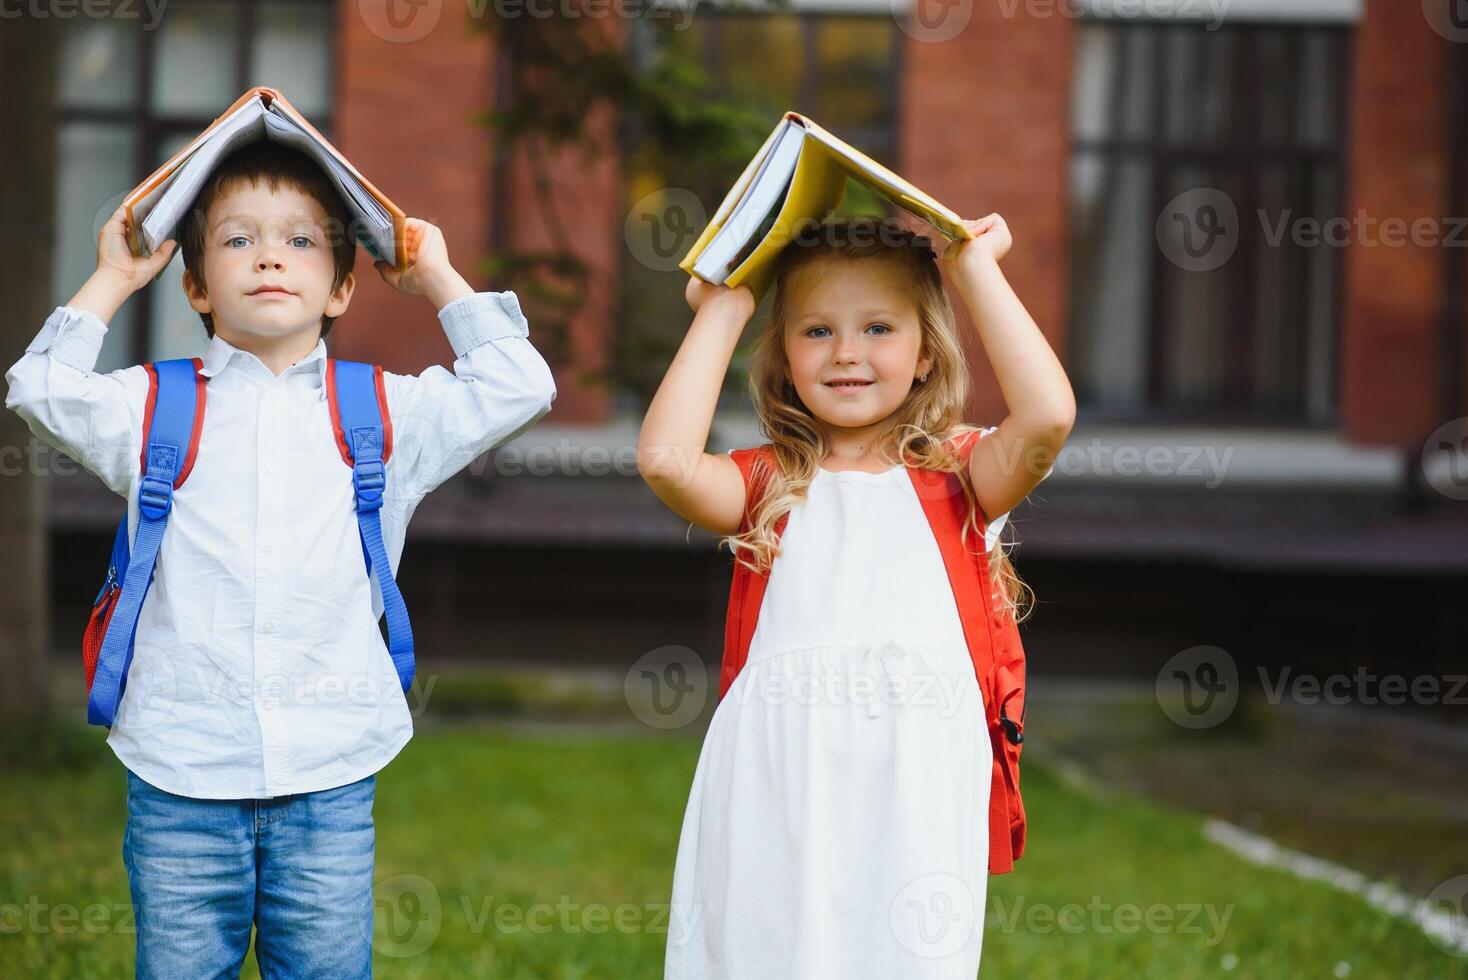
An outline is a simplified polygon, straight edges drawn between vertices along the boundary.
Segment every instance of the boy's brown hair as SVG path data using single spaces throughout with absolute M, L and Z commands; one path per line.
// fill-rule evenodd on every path
M 210 176 L 189 211 L 180 222 L 179 244 L 185 266 L 200 288 L 207 288 L 202 268 L 207 211 L 218 196 L 237 184 L 265 183 L 273 193 L 283 185 L 314 198 L 326 212 L 325 230 L 334 261 L 333 293 L 353 270 L 356 258 L 356 243 L 352 233 L 353 214 L 317 162 L 302 152 L 269 140 L 261 140 L 249 144 L 226 157 Z M 212 314 L 199 313 L 207 334 L 212 340 L 214 329 Z M 326 337 L 335 318 L 323 315 L 320 336 Z

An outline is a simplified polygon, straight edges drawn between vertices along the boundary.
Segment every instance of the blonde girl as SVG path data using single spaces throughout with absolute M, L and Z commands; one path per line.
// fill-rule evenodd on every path
M 737 675 L 729 671 L 703 746 L 679 842 L 665 970 L 667 978 L 965 978 L 978 971 L 989 852 L 991 733 L 942 554 L 918 490 L 924 472 L 953 473 L 963 489 L 969 529 L 984 529 L 995 608 L 1022 615 L 1024 588 L 996 543 L 1003 517 L 1037 485 L 1074 424 L 1075 402 L 1065 371 L 998 267 L 1012 240 L 1002 217 L 966 222 L 975 238 L 948 246 L 940 264 L 926 240 L 885 219 L 840 219 L 801 229 L 776 261 L 771 314 L 750 366 L 753 399 L 768 445 L 724 455 L 705 451 L 718 390 L 756 301 L 749 291 L 690 281 L 686 294 L 695 318 L 649 409 L 638 442 L 639 469 L 650 487 L 676 514 L 723 537 L 740 564 L 764 577 L 763 597 Z M 970 376 L 939 264 L 965 303 L 1010 411 L 997 428 L 981 429 L 962 420 Z

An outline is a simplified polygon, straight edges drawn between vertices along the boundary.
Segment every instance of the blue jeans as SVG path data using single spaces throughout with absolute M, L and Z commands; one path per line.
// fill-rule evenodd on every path
M 327 977 L 338 980 L 370 977 L 373 916 L 374 827 L 372 813 L 376 776 L 328 790 L 260 800 L 203 800 L 168 794 L 128 771 L 128 815 L 122 855 L 128 872 L 137 930 L 136 976 L 142 980 L 237 978 L 249 949 L 253 924 L 256 956 L 262 978 Z

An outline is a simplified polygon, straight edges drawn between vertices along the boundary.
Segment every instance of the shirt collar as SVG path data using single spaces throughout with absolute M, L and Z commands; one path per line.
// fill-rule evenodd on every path
M 252 359 L 264 370 L 270 370 L 253 354 L 236 347 L 216 333 L 211 339 L 203 355 L 200 373 L 207 378 L 219 373 L 236 357 Z M 292 364 L 283 374 L 310 370 L 319 383 L 321 392 L 325 397 L 325 378 L 328 361 L 326 346 L 323 339 L 318 338 L 317 343 L 310 353 Z

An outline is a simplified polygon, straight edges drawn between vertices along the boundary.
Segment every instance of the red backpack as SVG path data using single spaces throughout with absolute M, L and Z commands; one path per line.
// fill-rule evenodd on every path
M 1019 758 L 1022 746 L 1025 705 L 1025 657 L 1016 621 L 991 588 L 982 512 L 978 514 L 977 540 L 962 537 L 967 514 L 967 501 L 957 474 L 906 466 L 939 545 L 986 710 L 993 753 L 989 821 L 989 873 L 1001 874 L 1013 871 L 1013 862 L 1022 856 L 1026 837 L 1026 820 L 1019 789 Z M 726 694 L 747 659 L 768 578 L 736 560 L 728 605 L 719 698 Z M 747 531 L 754 507 L 778 464 L 772 445 L 732 451 L 748 489 L 739 531 Z M 966 466 L 978 432 L 960 435 L 953 445 Z M 789 519 L 786 513 L 775 525 L 776 536 L 782 534 Z

